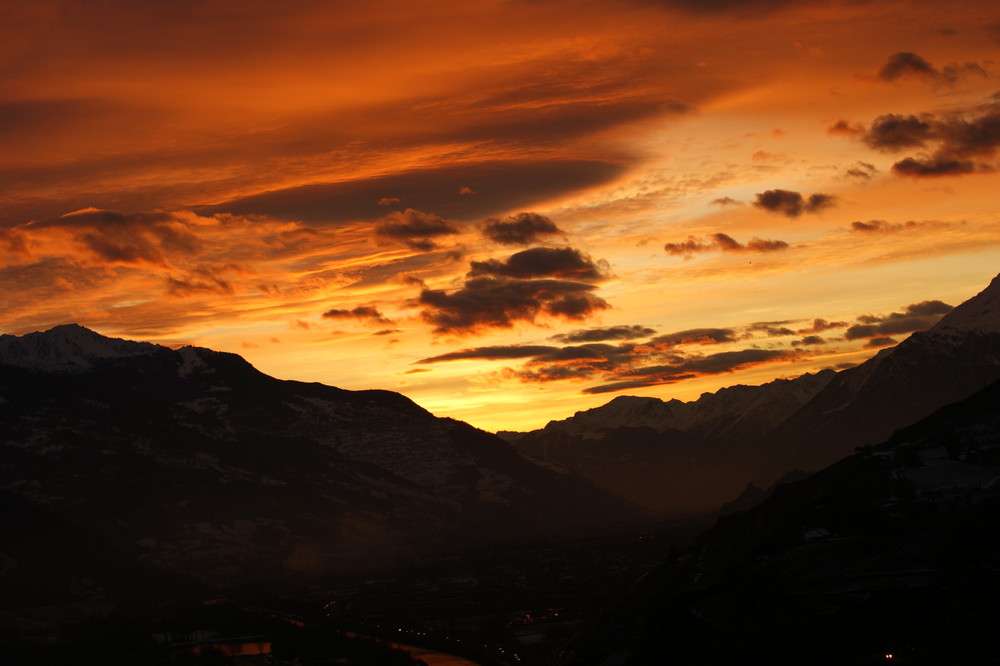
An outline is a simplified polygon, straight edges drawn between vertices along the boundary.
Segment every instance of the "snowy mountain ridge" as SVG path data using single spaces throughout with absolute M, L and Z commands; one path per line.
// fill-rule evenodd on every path
M 64 324 L 42 332 L 29 333 L 23 336 L 0 335 L 0 364 L 47 372 L 80 372 L 93 367 L 93 360 L 101 358 L 120 358 L 153 354 L 161 346 L 153 344 L 106 337 L 77 324 Z
M 567 419 L 549 422 L 544 428 L 545 432 L 600 439 L 602 429 L 625 427 L 647 427 L 659 432 L 675 430 L 702 435 L 717 434 L 738 429 L 745 419 L 751 418 L 774 426 L 807 401 L 827 384 L 835 373 L 831 369 L 815 373 L 807 373 L 793 379 L 777 379 L 759 386 L 737 385 L 723 388 L 713 393 L 703 393 L 697 400 L 686 402 L 675 399 L 666 401 L 653 397 L 620 396 L 600 407 L 578 412 Z

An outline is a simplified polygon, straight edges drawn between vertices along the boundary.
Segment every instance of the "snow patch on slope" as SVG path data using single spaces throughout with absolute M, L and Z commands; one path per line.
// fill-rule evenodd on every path
M 963 303 L 945 316 L 930 331 L 941 332 L 948 329 L 958 329 L 968 331 L 993 332 L 1000 333 L 1000 275 L 997 275 L 985 289 L 974 297 Z
M 190 346 L 186 346 L 176 350 L 181 356 L 181 363 L 176 370 L 179 377 L 184 378 L 194 373 L 204 373 L 215 372 L 215 369 L 211 367 L 202 359 L 199 348 Z

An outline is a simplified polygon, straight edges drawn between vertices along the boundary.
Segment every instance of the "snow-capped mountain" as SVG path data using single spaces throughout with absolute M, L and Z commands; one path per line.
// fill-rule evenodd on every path
M 548 423 L 545 427 L 546 431 L 587 438 L 600 438 L 599 431 L 620 427 L 644 427 L 660 432 L 677 430 L 703 437 L 723 437 L 755 435 L 764 432 L 778 424 L 817 393 L 834 375 L 834 371 L 823 371 L 815 374 L 805 374 L 792 380 L 780 379 L 758 386 L 735 385 L 710 393 L 705 393 L 696 401 L 684 402 L 675 399 L 666 401 L 651 397 L 620 396 L 600 407 L 578 412 L 573 417 Z
M 881 442 L 897 429 L 913 423 L 943 406 L 963 399 L 1000 378 L 1000 280 L 999 276 L 981 293 L 957 307 L 929 330 L 915 333 L 894 347 L 883 350 L 863 364 L 839 373 L 813 398 L 778 427 L 746 449 L 746 462 L 768 472 L 763 478 L 780 474 L 790 466 L 815 469 L 828 465 L 861 447 Z M 774 464 L 765 465 L 768 457 Z
M 48 372 L 79 372 L 91 368 L 96 359 L 120 358 L 153 354 L 158 347 L 150 343 L 130 341 L 105 337 L 76 324 L 67 324 L 55 327 L 45 332 L 30 333 L 20 337 L 11 335 L 0 335 L 0 364 Z
M 714 508 L 734 498 L 751 481 L 764 488 L 791 470 L 817 470 L 863 447 L 883 440 L 897 429 L 914 422 L 946 404 L 958 401 L 1000 378 L 1000 276 L 981 293 L 955 309 L 927 331 L 914 334 L 895 347 L 885 349 L 861 365 L 837 373 L 825 372 L 753 387 L 732 387 L 687 403 L 625 396 L 530 433 L 504 435 L 527 455 L 563 465 L 628 498 L 661 511 Z
M 436 417 L 399 394 L 386 391 L 347 391 L 323 385 L 278 380 L 260 373 L 239 356 L 190 346 L 179 349 L 106 338 L 79 326 L 59 326 L 47 332 L 0 338 L 0 499 L 12 508 L 3 523 L 48 524 L 91 535 L 91 541 L 140 566 L 187 575 L 219 585 L 314 576 L 357 567 L 383 567 L 429 551 L 578 530 L 641 517 L 639 510 L 581 480 L 531 464 L 499 438 L 456 421 Z M 0 541 L 0 585 L 31 570 L 21 547 Z M 105 583 L 76 581 L 72 587 L 91 591 Z M 23 519 L 27 512 L 47 519 Z M 44 543 L 62 542 L 50 534 Z

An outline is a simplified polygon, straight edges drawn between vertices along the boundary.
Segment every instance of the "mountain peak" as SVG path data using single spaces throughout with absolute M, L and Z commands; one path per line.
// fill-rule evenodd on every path
M 1000 332 L 1000 275 L 997 275 L 983 291 L 957 307 L 940 320 L 931 330 L 938 331 L 950 329 L 973 330 L 985 332 Z
M 79 372 L 91 368 L 95 359 L 117 358 L 151 354 L 161 347 L 154 344 L 107 337 L 76 323 L 57 325 L 46 331 L 26 334 L 22 336 L 0 335 L 0 363 L 34 370 L 61 372 Z

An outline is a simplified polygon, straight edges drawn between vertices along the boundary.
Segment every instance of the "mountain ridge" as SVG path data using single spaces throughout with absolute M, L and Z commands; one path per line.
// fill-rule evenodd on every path
M 897 429 L 914 422 L 943 405 L 957 401 L 1000 378 L 1000 279 L 998 275 L 978 294 L 952 310 L 927 331 L 915 333 L 897 345 L 880 351 L 862 364 L 836 373 L 829 371 L 752 387 L 731 387 L 686 403 L 624 396 L 529 433 L 504 434 L 524 454 L 567 467 L 638 502 L 661 511 L 714 509 L 736 497 L 750 481 L 765 488 L 790 471 L 821 469 L 861 447 L 879 442 Z M 785 396 L 786 401 L 767 402 L 789 386 L 803 389 Z
M 106 338 L 81 327 L 58 327 L 47 342 L 44 333 L 31 335 L 26 345 L 6 336 L 0 349 L 0 490 L 89 534 L 142 565 L 221 586 L 257 581 L 269 585 L 354 570 L 385 568 L 425 553 L 556 534 L 571 534 L 646 518 L 641 510 L 578 478 L 544 469 L 526 460 L 500 439 L 458 421 L 438 418 L 400 394 L 376 390 L 355 392 L 319 384 L 279 380 L 260 372 L 238 355 L 192 347 L 178 349 Z M 8 554 L 16 564 L 0 573 L 15 577 L 29 565 Z M 80 589 L 103 589 L 101 582 L 80 582 Z

